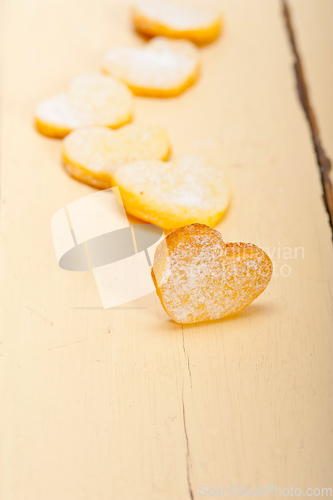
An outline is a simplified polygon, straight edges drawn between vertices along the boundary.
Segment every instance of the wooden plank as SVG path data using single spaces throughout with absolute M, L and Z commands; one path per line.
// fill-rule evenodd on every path
M 323 146 L 317 119 L 313 106 L 304 69 L 296 34 L 293 20 L 287 0 L 282 0 L 283 14 L 285 20 L 286 28 L 292 51 L 294 55 L 294 68 L 299 98 L 307 118 L 314 148 L 316 155 L 323 191 L 323 200 L 328 213 L 331 226 L 333 229 L 333 184 L 331 180 L 332 163 L 330 159 L 327 155 Z M 325 78 L 325 71 L 322 77 Z
M 50 231 L 50 218 L 60 207 L 93 191 L 67 177 L 60 166 L 60 142 L 40 137 L 32 126 L 32 112 L 39 99 L 63 89 L 72 76 L 98 68 L 104 52 L 117 43 L 143 44 L 131 30 L 128 18 L 129 0 L 68 1 L 8 0 L 4 2 L 4 41 L 2 83 L 1 147 L 2 329 L 1 386 L 3 395 L 0 496 L 5 500 L 178 499 L 200 499 L 199 487 L 255 487 L 270 484 L 283 488 L 332 487 L 332 255 L 331 234 L 321 197 L 321 188 L 308 128 L 296 94 L 291 55 L 278 0 L 221 1 L 226 17 L 225 36 L 202 50 L 203 69 L 199 84 L 178 98 L 170 100 L 136 99 L 135 121 L 164 125 L 172 140 L 174 156 L 190 151 L 205 154 L 228 170 L 233 188 L 233 204 L 219 227 L 226 241 L 251 241 L 269 250 L 275 263 L 275 277 L 263 297 L 234 319 L 183 328 L 169 321 L 154 294 L 112 310 L 102 310 L 94 280 L 89 273 L 68 273 L 57 268 Z
M 317 119 L 323 145 L 331 161 L 333 157 L 333 100 L 331 95 L 331 91 L 333 84 L 333 67 L 331 63 L 333 56 L 333 2 L 330 0 L 289 0 L 290 7 L 293 17 L 295 30 L 299 43 L 299 47 L 310 93 Z M 333 182 L 333 172 L 331 169 L 330 176 Z

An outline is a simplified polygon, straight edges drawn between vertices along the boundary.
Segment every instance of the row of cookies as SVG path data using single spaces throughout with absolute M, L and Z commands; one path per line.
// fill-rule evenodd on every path
M 169 40 L 162 37 L 158 37 L 153 39 L 141 48 L 130 48 L 122 47 L 113 49 L 107 55 L 103 64 L 104 73 L 95 73 L 81 76 L 76 78 L 71 82 L 68 90 L 39 102 L 35 112 L 35 120 L 38 131 L 44 135 L 54 138 L 63 138 L 70 132 L 78 127 L 101 125 L 111 128 L 118 128 L 132 120 L 134 104 L 133 94 L 152 97 L 172 97 L 178 95 L 194 82 L 199 72 L 199 62 L 198 49 L 190 42 L 186 40 Z
M 202 157 L 184 156 L 172 161 L 167 161 L 172 146 L 166 133 L 160 126 L 130 124 L 133 112 L 133 94 L 156 97 L 171 97 L 181 93 L 197 79 L 199 72 L 199 55 L 197 46 L 211 41 L 220 33 L 221 17 L 215 10 L 205 6 L 183 5 L 166 0 L 139 0 L 133 11 L 133 24 L 138 31 L 149 36 L 156 36 L 142 48 L 114 48 L 106 55 L 102 67 L 104 74 L 98 73 L 77 78 L 72 82 L 68 91 L 40 103 L 36 112 L 37 129 L 46 136 L 64 138 L 63 144 L 63 162 L 66 172 L 79 181 L 100 189 L 118 186 L 127 212 L 138 218 L 166 229 L 174 229 L 157 248 L 151 272 L 158 296 L 167 314 L 176 322 L 187 323 L 218 319 L 241 310 L 252 302 L 266 287 L 272 275 L 272 264 L 268 256 L 255 245 L 244 243 L 224 243 L 221 234 L 210 227 L 218 223 L 230 202 L 230 191 L 227 178 L 222 169 Z
M 61 138 L 65 137 L 63 144 L 63 162 L 66 172 L 76 179 L 102 190 L 117 184 L 121 192 L 126 210 L 132 215 L 170 230 L 196 221 L 214 226 L 222 217 L 228 205 L 230 197 L 228 181 L 224 172 L 218 167 L 201 157 L 185 156 L 171 162 L 167 161 L 171 148 L 168 136 L 161 127 L 133 124 L 125 125 L 133 118 L 133 94 L 157 97 L 171 97 L 179 94 L 195 81 L 199 72 L 199 60 L 198 49 L 193 42 L 203 44 L 217 37 L 221 24 L 221 17 L 217 11 L 207 6 L 140 0 L 133 9 L 133 23 L 137 30 L 150 36 L 163 34 L 171 38 L 156 36 L 141 48 L 118 47 L 113 49 L 106 55 L 103 65 L 104 74 L 97 73 L 74 78 L 68 91 L 44 100 L 38 106 L 35 114 L 37 129 L 46 136 Z
M 161 127 L 129 124 L 116 131 L 103 127 L 90 127 L 78 129 L 69 134 L 63 141 L 63 160 L 66 171 L 73 177 L 80 181 L 101 189 L 118 186 L 127 212 L 143 220 L 157 225 L 165 229 L 171 229 L 195 222 L 199 222 L 213 226 L 221 219 L 229 203 L 230 191 L 227 176 L 221 168 L 199 156 L 182 156 L 173 161 L 166 161 L 170 150 L 170 143 L 167 135 Z
M 112 128 L 117 128 L 132 120 L 133 104 L 132 94 L 153 97 L 170 97 L 180 94 L 195 81 L 199 73 L 200 62 L 198 49 L 195 43 L 199 44 L 208 43 L 218 36 L 222 25 L 222 19 L 218 10 L 203 4 L 182 3 L 172 0 L 138 0 L 132 11 L 132 19 L 135 29 L 146 36 L 154 37 L 142 47 L 114 47 L 105 57 L 100 69 L 111 78 L 104 77 L 100 74 L 88 75 L 74 79 L 71 83 L 68 91 L 44 100 L 37 107 L 35 115 L 37 129 L 43 134 L 50 137 L 62 138 L 75 128 L 94 125 L 102 125 Z
M 221 234 L 210 227 L 217 222 L 228 195 L 225 186 L 225 178 L 221 172 L 217 173 L 213 168 L 202 169 L 200 177 L 196 159 L 183 159 L 176 165 L 173 179 L 177 179 L 177 171 L 187 167 L 196 171 L 196 184 L 189 186 L 193 202 L 204 207 L 207 200 L 211 199 L 212 205 L 217 209 L 215 220 L 209 219 L 208 226 L 196 223 L 172 231 L 160 244 L 156 250 L 151 272 L 157 294 L 166 313 L 175 321 L 182 324 L 218 319 L 237 313 L 246 307 L 264 291 L 272 276 L 272 262 L 266 253 L 255 245 L 246 243 L 224 243 Z M 207 12 L 205 31 L 198 28 L 190 33 L 190 26 L 186 24 L 187 16 L 182 16 L 171 6 L 158 7 L 156 3 L 143 0 L 134 12 L 135 23 L 138 29 L 151 35 L 162 34 L 170 35 L 169 25 L 172 26 L 171 34 L 175 37 L 185 35 L 182 31 L 188 29 L 187 38 L 199 44 L 205 43 L 215 38 L 219 32 L 221 19 L 213 11 Z M 175 186 L 169 178 L 168 183 L 170 192 L 176 192 L 179 200 L 186 200 L 190 192 L 182 190 L 178 182 Z M 128 167 L 122 176 L 116 176 L 116 180 L 121 184 L 122 178 L 139 173 L 140 169 Z M 157 194 L 159 187 L 152 171 L 151 183 L 154 187 L 150 190 Z M 210 178 L 209 184 L 203 177 L 205 171 Z M 201 196 L 205 189 L 205 197 Z

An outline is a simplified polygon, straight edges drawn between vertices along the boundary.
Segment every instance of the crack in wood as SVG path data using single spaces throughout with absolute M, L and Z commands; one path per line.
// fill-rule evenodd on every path
M 191 390 L 193 388 L 192 381 L 192 377 L 190 365 L 189 358 L 185 345 L 185 340 L 184 335 L 183 324 L 182 327 L 182 335 L 183 349 L 185 357 L 187 361 L 187 366 L 190 379 Z
M 190 473 L 190 458 L 189 441 L 187 431 L 185 413 L 184 395 L 184 391 L 182 391 L 182 404 L 183 424 L 185 437 L 186 445 L 186 463 L 187 481 L 190 499 L 194 500 L 193 489 L 192 489 Z
M 65 349 L 69 347 L 75 346 L 89 341 L 93 339 L 91 338 L 87 339 L 85 339 L 69 344 L 67 344 L 62 346 L 50 348 L 49 347 L 48 351 L 53 351 L 58 350 Z
M 42 311 L 37 308 L 26 305 L 24 306 L 37 316 L 42 319 L 48 323 L 52 326 L 54 325 L 54 323 L 52 319 L 48 317 L 47 317 L 46 313 Z
M 182 408 L 183 424 L 186 446 L 186 464 L 187 482 L 190 499 L 194 500 L 194 496 L 193 491 L 191 480 L 190 471 L 191 460 L 190 455 L 189 440 L 187 430 L 186 419 L 185 414 L 184 391 L 184 382 L 183 380 L 182 395 Z M 183 324 L 182 327 L 182 332 L 183 348 L 186 360 L 187 360 L 187 365 L 191 380 L 191 374 L 189 365 L 189 361 L 185 347 L 184 341 L 184 337 Z M 192 386 L 192 379 L 191 381 L 191 388 Z
M 281 0 L 284 19 L 289 39 L 295 60 L 294 67 L 296 77 L 298 94 L 309 124 L 320 173 L 323 192 L 323 200 L 329 216 L 330 225 L 333 231 L 333 192 L 332 183 L 329 176 L 332 167 L 331 161 L 327 156 L 321 141 L 319 128 L 310 98 L 308 87 L 299 50 L 295 34 L 290 8 L 288 4 L 288 0 Z

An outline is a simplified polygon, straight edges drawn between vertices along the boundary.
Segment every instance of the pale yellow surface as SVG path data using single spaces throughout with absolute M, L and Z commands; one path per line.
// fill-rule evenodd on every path
M 51 238 L 50 221 L 55 211 L 94 190 L 68 177 L 61 167 L 61 142 L 43 137 L 34 130 L 33 113 L 38 100 L 63 90 L 71 77 L 97 69 L 105 51 L 117 44 L 135 44 L 136 36 L 130 29 L 127 0 L 57 0 L 5 0 L 3 8 L 3 49 L 1 113 L 1 236 L 2 258 L 1 295 L 2 318 L 0 346 L 1 386 L 1 459 L 0 500 L 187 500 L 200 498 L 198 486 L 217 487 L 273 485 L 280 487 L 332 487 L 332 329 L 332 241 L 307 124 L 296 95 L 292 61 L 278 0 L 238 0 L 220 2 L 227 22 L 224 36 L 201 50 L 203 69 L 200 83 L 175 100 L 135 99 L 135 120 L 164 126 L 171 139 L 175 155 L 201 153 L 226 166 L 233 186 L 233 203 L 219 227 L 225 240 L 253 242 L 268 252 L 275 263 L 275 276 L 263 295 L 234 319 L 183 328 L 169 320 L 154 294 L 112 310 L 102 310 L 92 274 L 68 272 L 58 269 Z M 283 247 L 298 248 L 297 259 L 283 259 Z
M 333 100 L 332 96 L 333 82 L 333 0 L 291 0 L 290 5 L 293 16 L 295 29 L 299 43 L 305 72 L 309 88 L 311 100 L 315 111 L 323 146 L 327 155 L 333 163 Z M 333 170 L 331 170 L 331 180 L 333 183 Z

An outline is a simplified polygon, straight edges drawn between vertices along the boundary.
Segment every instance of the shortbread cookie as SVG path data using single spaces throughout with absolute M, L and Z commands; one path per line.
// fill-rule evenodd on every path
M 185 324 L 219 319 L 237 313 L 246 307 L 264 291 L 271 279 L 273 268 L 271 260 L 263 250 L 251 243 L 224 243 L 220 233 L 202 224 L 193 224 L 173 231 L 159 244 L 155 252 L 152 276 L 159 297 L 165 311 L 175 322 Z
M 197 77 L 199 68 L 199 60 L 198 49 L 190 42 L 186 40 L 169 40 L 162 37 L 158 37 L 153 39 L 142 47 L 131 48 L 129 47 L 120 47 L 112 49 L 105 57 L 103 65 L 103 71 L 118 78 L 125 82 L 134 94 L 143 96 L 158 97 L 172 97 L 180 94 L 188 87 L 193 84 Z
M 140 32 L 148 36 L 154 36 L 159 35 L 174 38 L 185 38 L 199 45 L 205 44 L 214 40 L 218 35 L 221 29 L 222 23 L 222 17 L 218 9 L 208 5 L 204 2 L 199 3 L 191 2 L 180 2 L 173 0 L 138 0 L 133 8 L 132 17 L 135 28 Z
M 113 175 L 114 183 L 119 187 L 126 210 L 131 214 L 141 219 L 159 226 L 165 229 L 172 229 L 196 222 L 200 222 L 212 226 L 216 224 L 222 217 L 229 203 L 230 194 L 229 185 L 226 175 L 220 167 L 199 156 L 182 156 L 178 160 L 169 162 L 153 161 L 138 161 L 125 164 L 119 167 Z
M 120 163 L 141 159 L 146 160 L 166 160 L 170 150 L 170 144 L 167 134 L 161 127 L 144 125 L 131 124 L 125 126 L 118 130 L 111 130 L 106 127 L 88 127 L 75 130 L 64 139 L 62 155 L 65 169 L 71 176 L 80 181 L 100 189 L 105 189 L 115 185 L 112 181 L 112 174 Z
M 121 82 L 111 77 L 97 73 L 77 77 L 71 82 L 69 90 L 51 97 L 40 102 L 35 113 L 36 126 L 39 132 L 49 137 L 62 138 L 74 129 L 85 126 L 102 125 L 113 128 L 118 128 L 131 120 L 133 108 L 133 96 L 129 89 Z

